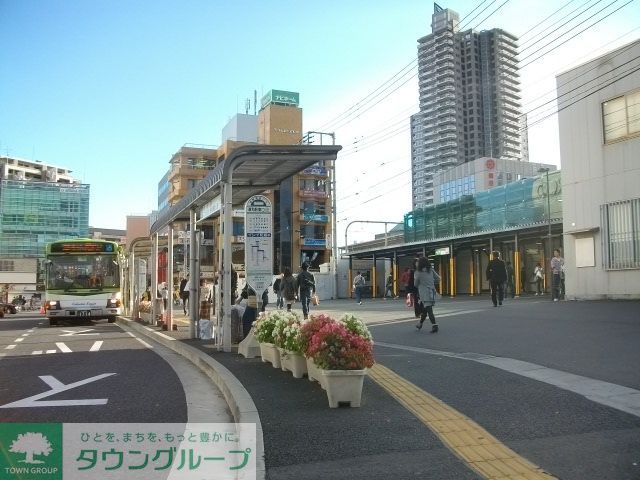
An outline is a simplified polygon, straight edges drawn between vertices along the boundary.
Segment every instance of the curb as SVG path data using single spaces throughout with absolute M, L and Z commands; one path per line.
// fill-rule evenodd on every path
M 256 480 L 262 480 L 266 479 L 266 471 L 264 455 L 264 438 L 259 413 L 250 395 L 238 379 L 223 365 L 199 350 L 174 339 L 170 340 L 158 335 L 154 335 L 143 326 L 136 322 L 123 317 L 117 317 L 116 323 L 121 326 L 135 331 L 172 350 L 190 361 L 212 380 L 215 385 L 220 389 L 230 409 L 236 423 L 252 423 L 256 425 Z

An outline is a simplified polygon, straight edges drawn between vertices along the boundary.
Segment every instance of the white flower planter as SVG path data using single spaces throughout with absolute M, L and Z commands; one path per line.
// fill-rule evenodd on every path
M 329 403 L 330 408 L 337 408 L 340 403 L 350 403 L 350 407 L 360 407 L 362 390 L 364 377 L 367 372 L 366 368 L 362 370 L 320 370 Z
M 321 374 L 322 370 L 317 367 L 311 358 L 306 358 L 307 374 L 310 381 L 317 381 L 324 390 L 324 376 Z
M 277 348 L 273 344 L 264 342 L 260 344 L 260 350 L 263 363 L 264 362 L 270 362 L 274 368 L 281 368 L 280 354 Z
M 302 378 L 307 372 L 307 363 L 305 357 L 301 354 L 295 352 L 291 352 L 284 349 L 280 349 L 280 357 L 283 370 L 287 370 L 291 372 L 295 378 Z

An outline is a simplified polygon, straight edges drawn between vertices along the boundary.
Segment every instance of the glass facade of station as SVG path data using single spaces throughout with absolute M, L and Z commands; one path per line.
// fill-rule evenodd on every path
M 459 198 L 445 203 L 433 205 L 407 213 L 404 217 L 405 242 L 410 242 L 464 237 L 468 235 L 494 231 L 501 231 L 548 223 L 550 217 L 552 223 L 562 223 L 562 205 L 561 174 L 559 170 L 531 178 L 527 178 L 472 195 L 464 195 Z
M 85 184 L 68 184 L 48 182 L 40 182 L 2 179 L 0 183 L 0 257 L 18 258 L 31 257 L 44 257 L 45 245 L 51 241 L 69 238 L 89 237 L 89 202 L 90 186 Z

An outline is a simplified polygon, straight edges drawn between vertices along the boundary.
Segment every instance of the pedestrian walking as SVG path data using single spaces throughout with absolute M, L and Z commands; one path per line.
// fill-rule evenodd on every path
M 413 273 L 411 268 L 407 267 L 402 274 L 400 278 L 402 289 L 401 294 L 405 295 L 412 292 L 409 292 L 409 283 L 413 281 L 412 280 Z
M 432 327 L 431 333 L 438 333 L 439 327 L 435 320 L 433 309 L 436 302 L 436 290 L 435 285 L 440 281 L 440 277 L 435 271 L 426 257 L 422 256 L 417 261 L 416 269 L 413 275 L 414 281 L 414 286 L 419 294 L 420 321 L 416 327 L 419 331 L 428 315 Z
M 366 283 L 364 278 L 360 271 L 357 271 L 356 277 L 354 279 L 353 284 L 353 288 L 355 293 L 356 303 L 362 306 L 362 295 L 363 289 Z
M 284 267 L 283 277 L 281 281 L 280 288 L 281 294 L 285 301 L 287 306 L 287 311 L 291 311 L 292 305 L 296 300 L 297 288 L 298 290 L 296 278 L 292 274 L 290 267 Z
M 415 273 L 418 269 L 418 264 L 419 256 L 414 261 L 413 265 L 411 269 L 409 269 L 409 281 L 407 287 L 407 292 L 411 297 L 412 302 L 414 309 L 414 314 L 416 318 L 420 318 L 422 311 L 420 304 L 420 297 L 418 289 L 415 286 Z
M 210 304 L 211 294 L 211 290 L 205 279 L 200 279 L 199 296 L 200 305 L 199 314 L 199 319 L 204 320 L 210 320 L 210 310 L 211 302 Z
M 281 287 L 282 275 L 281 273 L 276 279 L 273 284 L 273 290 L 276 295 L 276 305 L 277 309 L 282 309 L 284 306 L 284 301 L 280 287 Z
M 189 289 L 190 291 L 189 275 L 188 275 L 182 279 L 180 283 L 180 297 L 183 302 L 183 311 L 186 316 L 187 313 L 187 307 L 189 299 Z
M 486 270 L 486 278 L 490 281 L 491 297 L 494 307 L 496 307 L 503 304 L 504 294 L 504 285 L 507 280 L 507 271 L 505 263 L 500 258 L 500 253 L 497 251 L 492 252 L 493 258 L 489 263 Z
M 298 297 L 301 301 L 303 314 L 303 319 L 308 319 L 312 294 L 315 293 L 315 279 L 313 274 L 308 271 L 309 265 L 307 262 L 303 262 L 301 266 L 301 270 L 298 274 L 297 278 L 298 292 Z
M 505 295 L 510 295 L 512 299 L 515 298 L 515 286 L 514 269 L 510 261 L 506 260 L 506 267 L 507 277 L 506 284 Z
M 394 298 L 393 291 L 393 278 L 391 274 L 390 273 L 387 277 L 385 285 L 385 290 L 384 299 L 390 298 Z
M 533 281 L 535 282 L 536 286 L 536 291 L 535 295 L 537 296 L 543 294 L 542 289 L 542 284 L 544 276 L 544 271 L 539 261 L 534 269 Z
M 564 259 L 560 256 L 560 252 L 559 248 L 554 250 L 554 255 L 550 261 L 550 265 L 552 276 L 552 295 L 553 301 L 558 301 L 560 297 L 561 284 L 562 280 L 564 265 Z
M 527 287 L 526 289 L 527 281 L 527 276 L 526 267 L 523 260 L 520 271 L 520 275 L 521 293 L 527 293 Z

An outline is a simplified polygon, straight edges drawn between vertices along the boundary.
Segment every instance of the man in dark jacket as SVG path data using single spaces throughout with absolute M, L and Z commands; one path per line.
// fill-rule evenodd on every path
M 491 292 L 491 297 L 494 307 L 502 305 L 504 297 L 504 285 L 507 279 L 507 272 L 505 264 L 500 258 L 500 254 L 497 250 L 491 253 L 493 258 L 489 263 L 486 270 L 486 279 L 490 282 Z
M 297 282 L 299 290 L 299 294 L 298 296 L 301 301 L 304 319 L 308 318 L 311 296 L 314 291 L 315 293 L 315 278 L 308 270 L 309 265 L 307 262 L 303 262 L 301 266 L 301 270 L 298 274 L 297 278 Z

